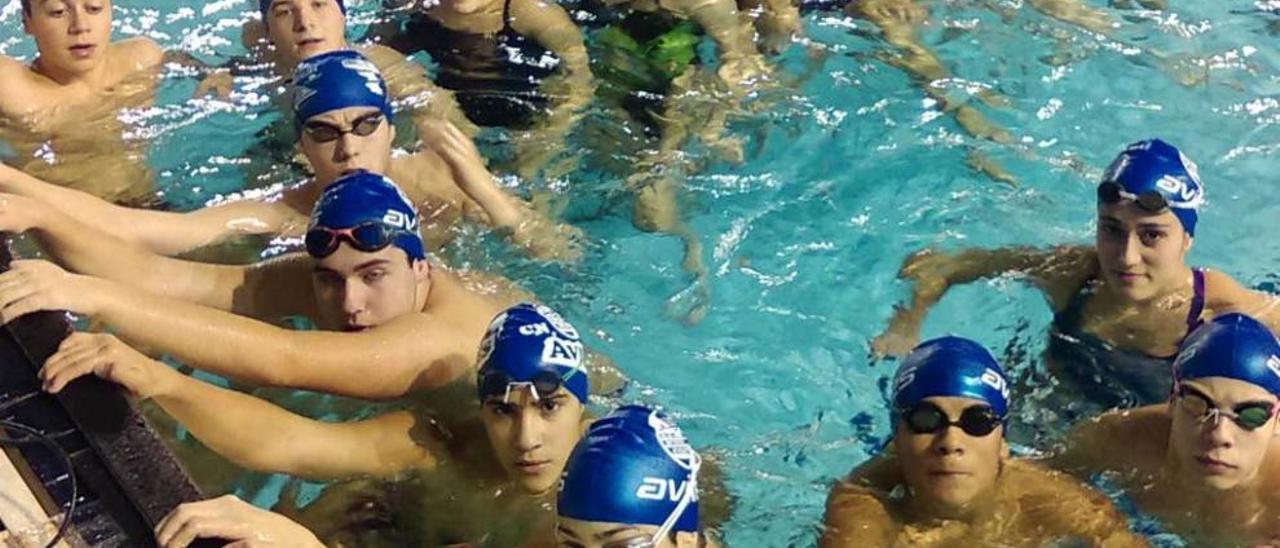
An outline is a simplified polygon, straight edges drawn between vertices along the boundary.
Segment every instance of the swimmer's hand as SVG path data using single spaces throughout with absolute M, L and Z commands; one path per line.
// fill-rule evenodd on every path
M 233 76 L 229 70 L 216 70 L 205 76 L 198 84 L 193 94 L 193 98 L 203 97 L 211 94 L 220 99 L 226 99 L 230 98 L 233 88 Z
M 895 23 L 907 25 L 919 25 L 926 21 L 930 15 L 927 8 L 918 4 L 911 0 L 861 0 L 850 4 L 849 9 L 852 15 L 859 16 L 878 23 Z
M 30 313 L 41 311 L 62 310 L 90 316 L 96 314 L 108 282 L 87 276 L 68 273 L 56 264 L 42 260 L 18 260 L 12 262 L 10 270 L 0 275 L 0 321 L 7 324 L 15 319 Z
M 40 372 L 44 390 L 50 393 L 58 393 L 74 380 L 87 375 L 94 375 L 120 385 L 138 397 L 148 399 L 164 391 L 163 384 L 167 374 L 173 374 L 168 367 L 147 357 L 110 334 L 76 332 L 65 339 L 55 354 L 48 359 Z
M 197 538 L 214 538 L 232 541 L 228 546 L 239 548 L 280 547 L 323 547 L 315 535 L 301 525 L 279 514 L 255 507 L 232 495 L 225 496 L 198 502 L 182 504 L 160 521 L 155 530 L 158 545 L 164 548 L 184 548 Z
M 0 231 L 20 233 L 43 226 L 52 210 L 46 203 L 25 196 L 0 193 Z

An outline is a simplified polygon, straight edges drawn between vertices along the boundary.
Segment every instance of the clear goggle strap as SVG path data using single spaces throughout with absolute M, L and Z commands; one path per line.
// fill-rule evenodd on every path
M 536 388 L 533 382 L 521 381 L 514 381 L 508 383 L 504 392 L 503 403 L 508 404 L 510 403 L 509 399 L 512 392 L 513 388 L 527 387 L 534 402 L 536 403 L 540 402 L 540 397 Z
M 682 497 L 664 522 L 655 533 L 652 538 L 653 545 L 657 546 L 663 538 L 669 534 L 683 513 L 697 498 L 698 482 L 697 480 L 702 458 L 694 452 L 690 468 L 689 479 Z

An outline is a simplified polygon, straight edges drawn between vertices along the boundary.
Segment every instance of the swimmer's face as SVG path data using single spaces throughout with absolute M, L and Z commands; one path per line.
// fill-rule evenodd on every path
M 484 399 L 482 415 L 485 428 L 495 455 L 510 478 L 526 493 L 536 495 L 548 493 L 558 485 L 564 467 L 573 448 L 581 436 L 583 405 L 563 386 L 553 394 L 535 401 L 529 389 L 518 387 L 511 390 L 509 401 L 504 402 L 501 394 Z
M 1274 416 L 1264 425 L 1252 431 L 1246 430 L 1227 417 L 1205 419 L 1198 411 L 1215 407 L 1228 412 L 1244 403 L 1257 402 L 1275 405 L 1278 399 L 1264 389 L 1253 384 L 1229 378 L 1209 377 L 1182 382 L 1186 395 L 1175 396 L 1170 403 L 1171 426 L 1170 452 L 1175 464 L 1184 477 L 1212 489 L 1229 489 L 1250 484 L 1255 478 L 1277 432 L 1277 421 Z
M 362 252 L 343 241 L 331 255 L 314 261 L 313 284 L 321 326 L 326 329 L 349 331 L 359 331 L 384 324 L 406 314 L 417 311 L 419 295 L 424 295 L 429 284 L 429 262 L 416 260 L 411 264 L 405 251 L 393 245 L 376 252 Z
M 24 30 L 34 38 L 39 54 L 40 64 L 44 67 L 71 74 L 82 74 L 99 66 L 104 59 L 109 45 L 111 29 L 111 3 L 107 0 L 32 0 L 30 11 L 23 15 Z
M 659 530 L 659 526 L 649 525 L 637 525 L 621 523 L 586 521 L 563 517 L 558 517 L 556 530 L 557 546 L 564 548 L 607 548 L 631 546 L 642 541 L 650 540 Z M 654 548 L 692 548 L 698 546 L 698 534 L 689 532 L 678 532 L 661 538 Z
M 336 0 L 274 0 L 264 16 L 269 38 L 282 62 L 293 65 L 309 57 L 346 48 L 345 33 L 346 18 Z
M 394 128 L 378 109 L 370 107 L 349 107 L 316 115 L 304 122 L 300 137 L 301 148 L 308 160 L 320 184 L 326 185 L 347 173 L 359 170 L 365 170 L 375 174 L 385 175 L 390 162 L 391 144 L 395 135 Z M 334 129 L 344 133 L 334 141 L 320 142 L 308 131 L 308 127 L 319 129 Z M 369 135 L 363 136 L 350 132 L 362 125 L 368 125 L 378 122 L 377 128 Z
M 1185 256 L 1193 241 L 1173 213 L 1167 210 L 1154 214 L 1142 210 L 1130 199 L 1111 204 L 1099 203 L 1098 208 L 1098 224 L 1096 242 L 1101 273 L 1105 282 L 1133 301 L 1143 301 L 1157 296 L 1186 282 Z
M 914 496 L 914 501 L 924 505 L 924 510 L 944 515 L 962 512 L 994 489 L 1003 461 L 1008 457 L 1008 448 L 1003 437 L 1003 425 L 983 437 L 973 437 L 955 425 L 937 433 L 916 434 L 908 428 L 902 419 L 898 419 L 894 431 L 894 444 L 905 479 Z M 935 404 L 946 414 L 949 421 L 957 421 L 967 407 L 986 404 L 976 399 L 953 397 L 932 397 L 923 400 Z

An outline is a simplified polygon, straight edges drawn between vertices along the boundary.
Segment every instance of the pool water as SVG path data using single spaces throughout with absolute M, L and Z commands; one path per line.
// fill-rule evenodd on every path
M 1170 12 L 1112 12 L 1124 25 L 1111 40 L 1050 19 L 1017 0 L 935 2 L 922 38 L 954 72 L 951 93 L 990 87 L 1011 100 L 1008 109 L 981 109 L 1016 135 L 1016 144 L 1005 147 L 971 140 L 899 71 L 881 60 L 874 26 L 829 12 L 806 17 L 811 47 L 826 53 L 818 71 L 807 48 L 794 46 L 778 60 L 784 74 L 795 76 L 782 101 L 734 126 L 748 142 L 745 164 L 713 163 L 687 180 L 687 217 L 705 243 L 713 303 L 703 322 L 691 327 L 669 317 L 665 299 L 690 283 L 679 267 L 680 242 L 631 228 L 627 202 L 596 196 L 619 184 L 609 173 L 571 173 L 561 188 L 593 194 L 572 199 L 566 216 L 588 233 L 592 244 L 582 265 L 540 265 L 516 256 L 485 236 L 466 235 L 454 246 L 467 265 L 499 271 L 524 284 L 590 335 L 635 381 L 623 399 L 661 405 L 674 414 L 696 445 L 723 454 L 738 510 L 724 532 L 729 545 L 763 546 L 813 545 L 829 484 L 881 447 L 889 433 L 883 393 L 896 363 L 871 363 L 867 348 L 909 287 L 894 276 L 905 255 L 925 247 L 1048 245 L 1091 241 L 1094 180 L 1123 144 L 1156 135 L 1175 143 L 1198 163 L 1209 195 L 1190 262 L 1222 269 L 1249 286 L 1276 288 L 1280 240 L 1271 237 L 1280 208 L 1273 169 L 1280 146 L 1280 53 L 1272 47 L 1280 20 L 1277 3 L 1172 1 Z M 171 72 L 153 108 L 131 114 L 151 137 L 156 190 L 170 207 L 184 210 L 245 187 L 246 154 L 260 129 L 276 119 L 263 94 L 241 81 L 235 103 L 189 99 L 195 81 Z M 1013 280 L 999 279 L 953 290 L 927 319 L 924 336 L 954 333 L 983 342 L 1016 371 L 1038 368 L 1050 314 L 1039 295 Z M 257 7 L 242 1 L 119 0 L 116 7 L 116 37 L 143 35 L 215 63 L 242 53 L 238 29 Z M 0 53 L 29 59 L 34 47 L 20 32 L 19 0 L 11 0 L 0 13 Z M 964 166 L 970 148 L 1004 165 L 1020 182 L 1015 186 L 994 182 Z M 376 2 L 352 3 L 356 22 L 369 22 Z M 258 186 L 288 180 L 278 173 L 249 183 Z M 1160 534 L 1160 544 L 1178 543 Z

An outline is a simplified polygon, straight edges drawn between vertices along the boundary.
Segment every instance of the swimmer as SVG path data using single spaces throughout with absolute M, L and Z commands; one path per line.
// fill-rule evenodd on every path
M 1093 546 L 1146 546 L 1126 529 L 1126 522 L 1103 495 L 1066 476 L 1021 459 L 1010 458 L 1004 430 L 1008 419 L 1008 382 L 999 364 L 985 348 L 973 341 L 956 337 L 942 337 L 922 343 L 905 359 L 894 378 L 891 418 L 893 429 L 892 452 L 861 465 L 835 486 L 829 496 L 820 544 L 824 548 L 848 546 L 1040 546 L 1065 541 L 1086 542 Z
M 447 123 L 428 123 L 429 149 L 393 158 L 391 144 L 396 134 L 388 89 L 375 67 L 354 51 L 341 50 L 315 56 L 298 66 L 299 78 L 293 87 L 296 139 L 317 176 L 278 195 L 229 202 L 185 213 L 162 212 L 116 206 L 86 194 L 51 185 L 7 167 L 0 166 L 0 190 L 31 197 L 53 206 L 68 216 L 87 221 L 116 236 L 160 254 L 172 255 L 246 235 L 301 235 L 307 224 L 307 215 L 322 191 L 345 172 L 362 169 L 396 178 L 412 201 L 430 212 L 424 223 L 429 241 L 437 247 L 449 237 L 454 223 L 463 216 L 489 224 L 507 235 L 515 245 L 538 257 L 568 261 L 578 256 L 577 231 L 546 218 L 496 184 L 471 140 Z M 29 207 L 15 203 L 0 206 L 11 214 Z M 10 226 L 11 231 L 33 227 Z
M 293 253 L 251 266 L 214 265 L 159 257 L 112 241 L 112 236 L 63 220 L 41 231 L 46 242 L 56 240 L 90 252 L 56 253 L 73 269 L 95 275 L 71 274 L 46 261 L 15 261 L 10 271 L 0 275 L 0 318 L 6 322 L 35 310 L 66 310 L 98 320 L 127 341 L 236 381 L 259 386 L 306 389 L 369 399 L 393 399 L 448 384 L 469 372 L 478 337 L 494 314 L 526 295 L 506 279 L 474 273 L 457 273 L 431 261 L 418 231 L 417 211 L 390 180 L 362 171 L 340 178 L 318 199 L 305 239 L 306 253 Z M 271 324 L 293 315 L 314 319 L 321 331 L 298 331 Z
M 568 459 L 558 497 L 556 535 L 558 546 L 569 548 L 597 548 L 627 546 L 649 546 L 653 548 L 695 547 L 707 544 L 699 532 L 699 482 L 700 456 L 687 442 L 682 431 L 662 414 L 640 406 L 630 405 L 621 407 L 593 423 Z
M 707 311 L 710 289 L 699 236 L 684 221 L 679 205 L 679 192 L 685 173 L 692 167 L 680 149 L 693 135 L 731 161 L 742 161 L 742 141 L 724 135 L 730 113 L 740 111 L 742 100 L 772 80 L 772 68 L 756 50 L 748 25 L 732 0 L 602 0 L 605 8 L 626 13 L 620 20 L 597 32 L 593 40 L 592 69 L 600 83 L 600 96 L 618 112 L 626 134 L 643 136 L 643 148 L 628 169 L 624 187 L 633 197 L 632 223 L 640 230 L 677 236 L 684 243 L 683 267 L 694 283 L 670 302 L 683 307 L 677 300 L 684 294 L 693 298 L 686 310 L 675 313 L 689 323 L 697 323 Z M 712 73 L 697 51 L 704 35 L 711 37 L 716 46 L 719 67 Z
M 1066 440 L 1064 451 L 1053 459 L 1054 465 L 1085 478 L 1103 472 L 1141 511 L 1159 518 L 1162 524 L 1193 546 L 1268 546 L 1280 539 L 1280 452 L 1276 414 L 1280 393 L 1280 347 L 1269 328 L 1244 314 L 1226 314 L 1212 319 L 1187 337 L 1173 366 L 1174 385 L 1167 402 L 1131 410 L 1115 411 L 1078 425 Z
M 386 45 L 408 55 L 424 50 L 436 65 L 438 84 L 453 92 L 467 117 L 479 126 L 524 130 L 514 134 L 518 175 L 530 179 L 564 144 L 564 140 L 595 92 L 582 33 L 564 8 L 547 0 L 446 0 L 427 2 L 397 2 L 406 5 L 385 7 L 410 12 L 405 22 L 398 16 L 374 31 Z
M 1205 195 L 1195 164 L 1169 143 L 1154 139 L 1132 144 L 1115 158 L 1097 188 L 1097 228 L 1095 245 L 1062 246 L 1045 250 L 1020 247 L 987 250 L 971 249 L 954 252 L 920 251 L 905 260 L 899 275 L 916 283 L 909 301 L 899 306 L 885 333 L 872 340 L 873 351 L 880 355 L 898 355 L 916 339 L 927 311 L 951 286 L 1008 274 L 1021 276 L 1042 292 L 1055 314 L 1046 356 L 1047 368 L 1073 392 L 1105 407 L 1161 402 L 1169 393 L 1171 382 L 1167 372 L 1181 340 L 1202 321 L 1230 311 L 1251 313 L 1273 325 L 1280 323 L 1274 297 L 1245 289 L 1225 273 L 1187 266 L 1186 255 L 1193 243 L 1199 211 Z
M 150 178 L 144 165 L 145 143 L 127 141 L 118 114 L 121 109 L 148 107 L 153 100 L 158 72 L 167 57 L 157 44 L 145 37 L 111 41 L 112 5 L 111 0 L 21 0 L 22 30 L 34 39 L 38 57 L 29 65 L 5 56 L 0 56 L 0 80 L 5 83 L 0 95 L 0 137 L 14 149 L 15 155 L 5 162 L 61 185 L 79 189 L 110 200 L 140 198 L 138 187 Z
M 589 388 L 583 346 L 574 327 L 546 307 L 523 303 L 501 310 L 483 332 L 483 341 L 467 341 L 480 350 L 468 370 L 476 372 L 468 413 L 455 414 L 453 419 L 433 417 L 416 408 L 352 422 L 328 423 L 302 417 L 256 398 L 195 380 L 140 354 L 111 335 L 76 333 L 67 340 L 41 370 L 48 389 L 56 393 L 72 379 L 92 374 L 120 384 L 139 397 L 153 401 L 189 429 L 197 439 L 235 463 L 249 469 L 315 479 L 377 478 L 377 493 L 395 530 L 369 531 L 367 498 L 346 498 L 357 493 L 338 487 L 300 513 L 288 513 L 328 545 L 337 543 L 337 535 L 395 535 L 396 545 L 431 546 L 484 541 L 487 545 L 514 546 L 535 532 L 550 534 L 557 487 L 566 462 L 586 426 L 585 404 Z
M 292 74 L 299 63 L 312 56 L 339 50 L 354 49 L 369 59 L 386 78 L 391 95 L 397 101 L 412 104 L 414 122 L 419 127 L 431 120 L 448 120 L 469 135 L 474 135 L 477 129 L 463 114 L 451 92 L 433 83 L 422 66 L 390 48 L 377 44 L 350 46 L 346 40 L 347 10 L 344 0 L 258 0 L 262 23 L 252 22 L 246 26 L 244 41 L 255 51 L 262 51 L 282 79 Z

